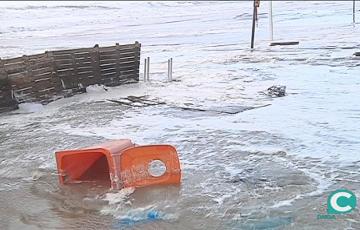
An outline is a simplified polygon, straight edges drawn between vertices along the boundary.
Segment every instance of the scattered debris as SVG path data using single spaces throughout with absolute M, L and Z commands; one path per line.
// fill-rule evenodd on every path
M 272 86 L 267 89 L 267 93 L 266 94 L 272 97 L 282 97 L 286 95 L 286 86 L 276 85 L 274 85 Z
M 220 106 L 205 108 L 193 107 L 189 107 L 189 105 L 194 105 L 190 103 L 185 103 L 184 106 L 174 105 L 170 105 L 156 99 L 152 100 L 150 98 L 149 100 L 147 96 L 128 96 L 128 97 L 115 100 L 116 99 L 108 99 L 108 101 L 116 103 L 122 105 L 133 107 L 144 107 L 160 105 L 166 105 L 170 108 L 185 110 L 190 111 L 207 112 L 211 112 L 225 114 L 235 114 L 243 112 L 248 110 L 265 107 L 271 105 L 269 104 L 264 105 L 253 107 L 255 106 L 233 106 L 235 105 L 228 106 L 224 106 L 218 107 Z
M 162 105 L 167 103 L 156 100 L 151 100 L 147 99 L 147 96 L 129 96 L 125 98 L 121 98 L 117 100 L 113 99 L 108 99 L 108 101 L 116 103 L 127 106 L 136 107 L 145 107 L 149 106 Z
M 271 41 L 270 46 L 275 46 L 290 45 L 298 45 L 299 43 L 299 41 L 279 41 L 277 42 L 272 42 Z

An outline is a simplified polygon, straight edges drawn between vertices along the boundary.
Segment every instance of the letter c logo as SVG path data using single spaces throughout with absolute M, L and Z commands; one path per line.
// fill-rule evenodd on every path
M 343 197 L 350 198 L 352 195 L 346 192 L 338 192 L 331 197 L 330 201 L 331 205 L 336 211 L 341 212 L 347 212 L 351 210 L 352 209 L 350 205 L 343 206 L 339 206 L 337 202 L 340 197 Z
M 347 190 L 338 190 L 334 192 L 328 197 L 328 214 L 337 214 L 346 213 L 352 211 L 356 206 L 356 198 L 354 194 L 351 191 Z

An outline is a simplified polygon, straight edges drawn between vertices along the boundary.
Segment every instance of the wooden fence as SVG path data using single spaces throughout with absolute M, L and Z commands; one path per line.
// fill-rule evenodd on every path
M 115 86 L 127 83 L 139 82 L 139 75 L 140 53 L 141 43 L 135 42 L 134 44 L 122 45 L 117 44 L 110 47 L 100 47 L 96 45 L 92 48 L 85 48 L 55 51 L 47 51 L 41 54 L 26 56 L 15 58 L 0 60 L 0 111 L 10 110 L 17 107 L 17 103 L 30 102 L 40 102 L 45 104 L 58 98 L 75 94 L 75 93 L 84 92 L 87 86 L 95 84 L 102 84 L 106 86 Z

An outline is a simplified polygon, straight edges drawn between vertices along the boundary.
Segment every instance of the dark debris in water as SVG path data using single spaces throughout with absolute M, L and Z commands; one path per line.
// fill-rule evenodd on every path
M 273 97 L 282 97 L 286 95 L 286 86 L 278 85 L 272 85 L 274 86 L 269 87 L 266 92 L 267 95 Z
M 191 105 L 193 104 L 183 104 L 186 106 L 168 104 L 165 102 L 161 101 L 157 99 L 150 99 L 149 100 L 147 96 L 129 96 L 125 98 L 115 99 L 108 99 L 107 101 L 113 102 L 124 106 L 133 107 L 144 107 L 160 105 L 166 105 L 171 108 L 189 111 L 206 112 L 211 112 L 223 114 L 237 114 L 245 111 L 268 106 L 271 104 L 269 104 L 258 106 L 239 106 L 235 105 L 221 106 L 215 106 L 211 107 L 203 108 L 192 106 Z
M 146 97 L 148 96 L 129 96 L 125 98 L 121 98 L 117 100 L 113 99 L 108 99 L 108 101 L 116 103 L 121 105 L 135 107 L 145 107 L 149 106 L 162 105 L 166 103 L 158 100 L 151 100 Z

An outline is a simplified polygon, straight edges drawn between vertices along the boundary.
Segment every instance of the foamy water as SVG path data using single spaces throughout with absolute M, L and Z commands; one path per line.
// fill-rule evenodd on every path
M 56 101 L 45 106 L 24 103 L 19 110 L 0 115 L 0 137 L 2 154 L 0 158 L 0 205 L 7 211 L 0 211 L 0 229 L 75 229 L 79 228 L 96 229 L 313 229 L 326 228 L 330 229 L 359 228 L 359 212 L 332 222 L 316 220 L 317 214 L 325 212 L 326 198 L 330 191 L 343 187 L 350 189 L 356 194 L 360 194 L 359 148 L 360 150 L 359 60 L 351 55 L 359 49 L 359 24 L 352 24 L 352 2 L 273 2 L 275 40 L 299 40 L 301 45 L 288 47 L 268 47 L 267 2 L 261 2 L 254 52 L 249 50 L 252 12 L 252 2 L 4 2 L 0 7 L 1 58 L 13 57 L 56 49 L 79 47 L 102 46 L 138 41 L 142 43 L 142 59 L 151 56 L 151 82 L 108 88 L 93 86 L 88 88 L 88 93 Z M 115 192 L 102 185 L 89 184 L 58 187 L 54 151 L 93 145 L 106 139 L 130 138 L 138 144 L 168 143 L 177 147 L 183 174 L 181 186 L 155 187 Z M 107 100 L 130 96 L 146 95 L 151 99 L 163 101 L 167 104 L 143 108 L 122 106 Z M 261 93 L 274 84 L 286 85 L 287 97 L 272 98 Z M 255 107 L 266 106 L 236 114 L 223 114 L 216 112 L 234 107 Z M 172 57 L 174 65 L 173 82 L 167 83 L 167 59 Z M 183 111 L 180 107 L 208 108 L 209 112 Z

